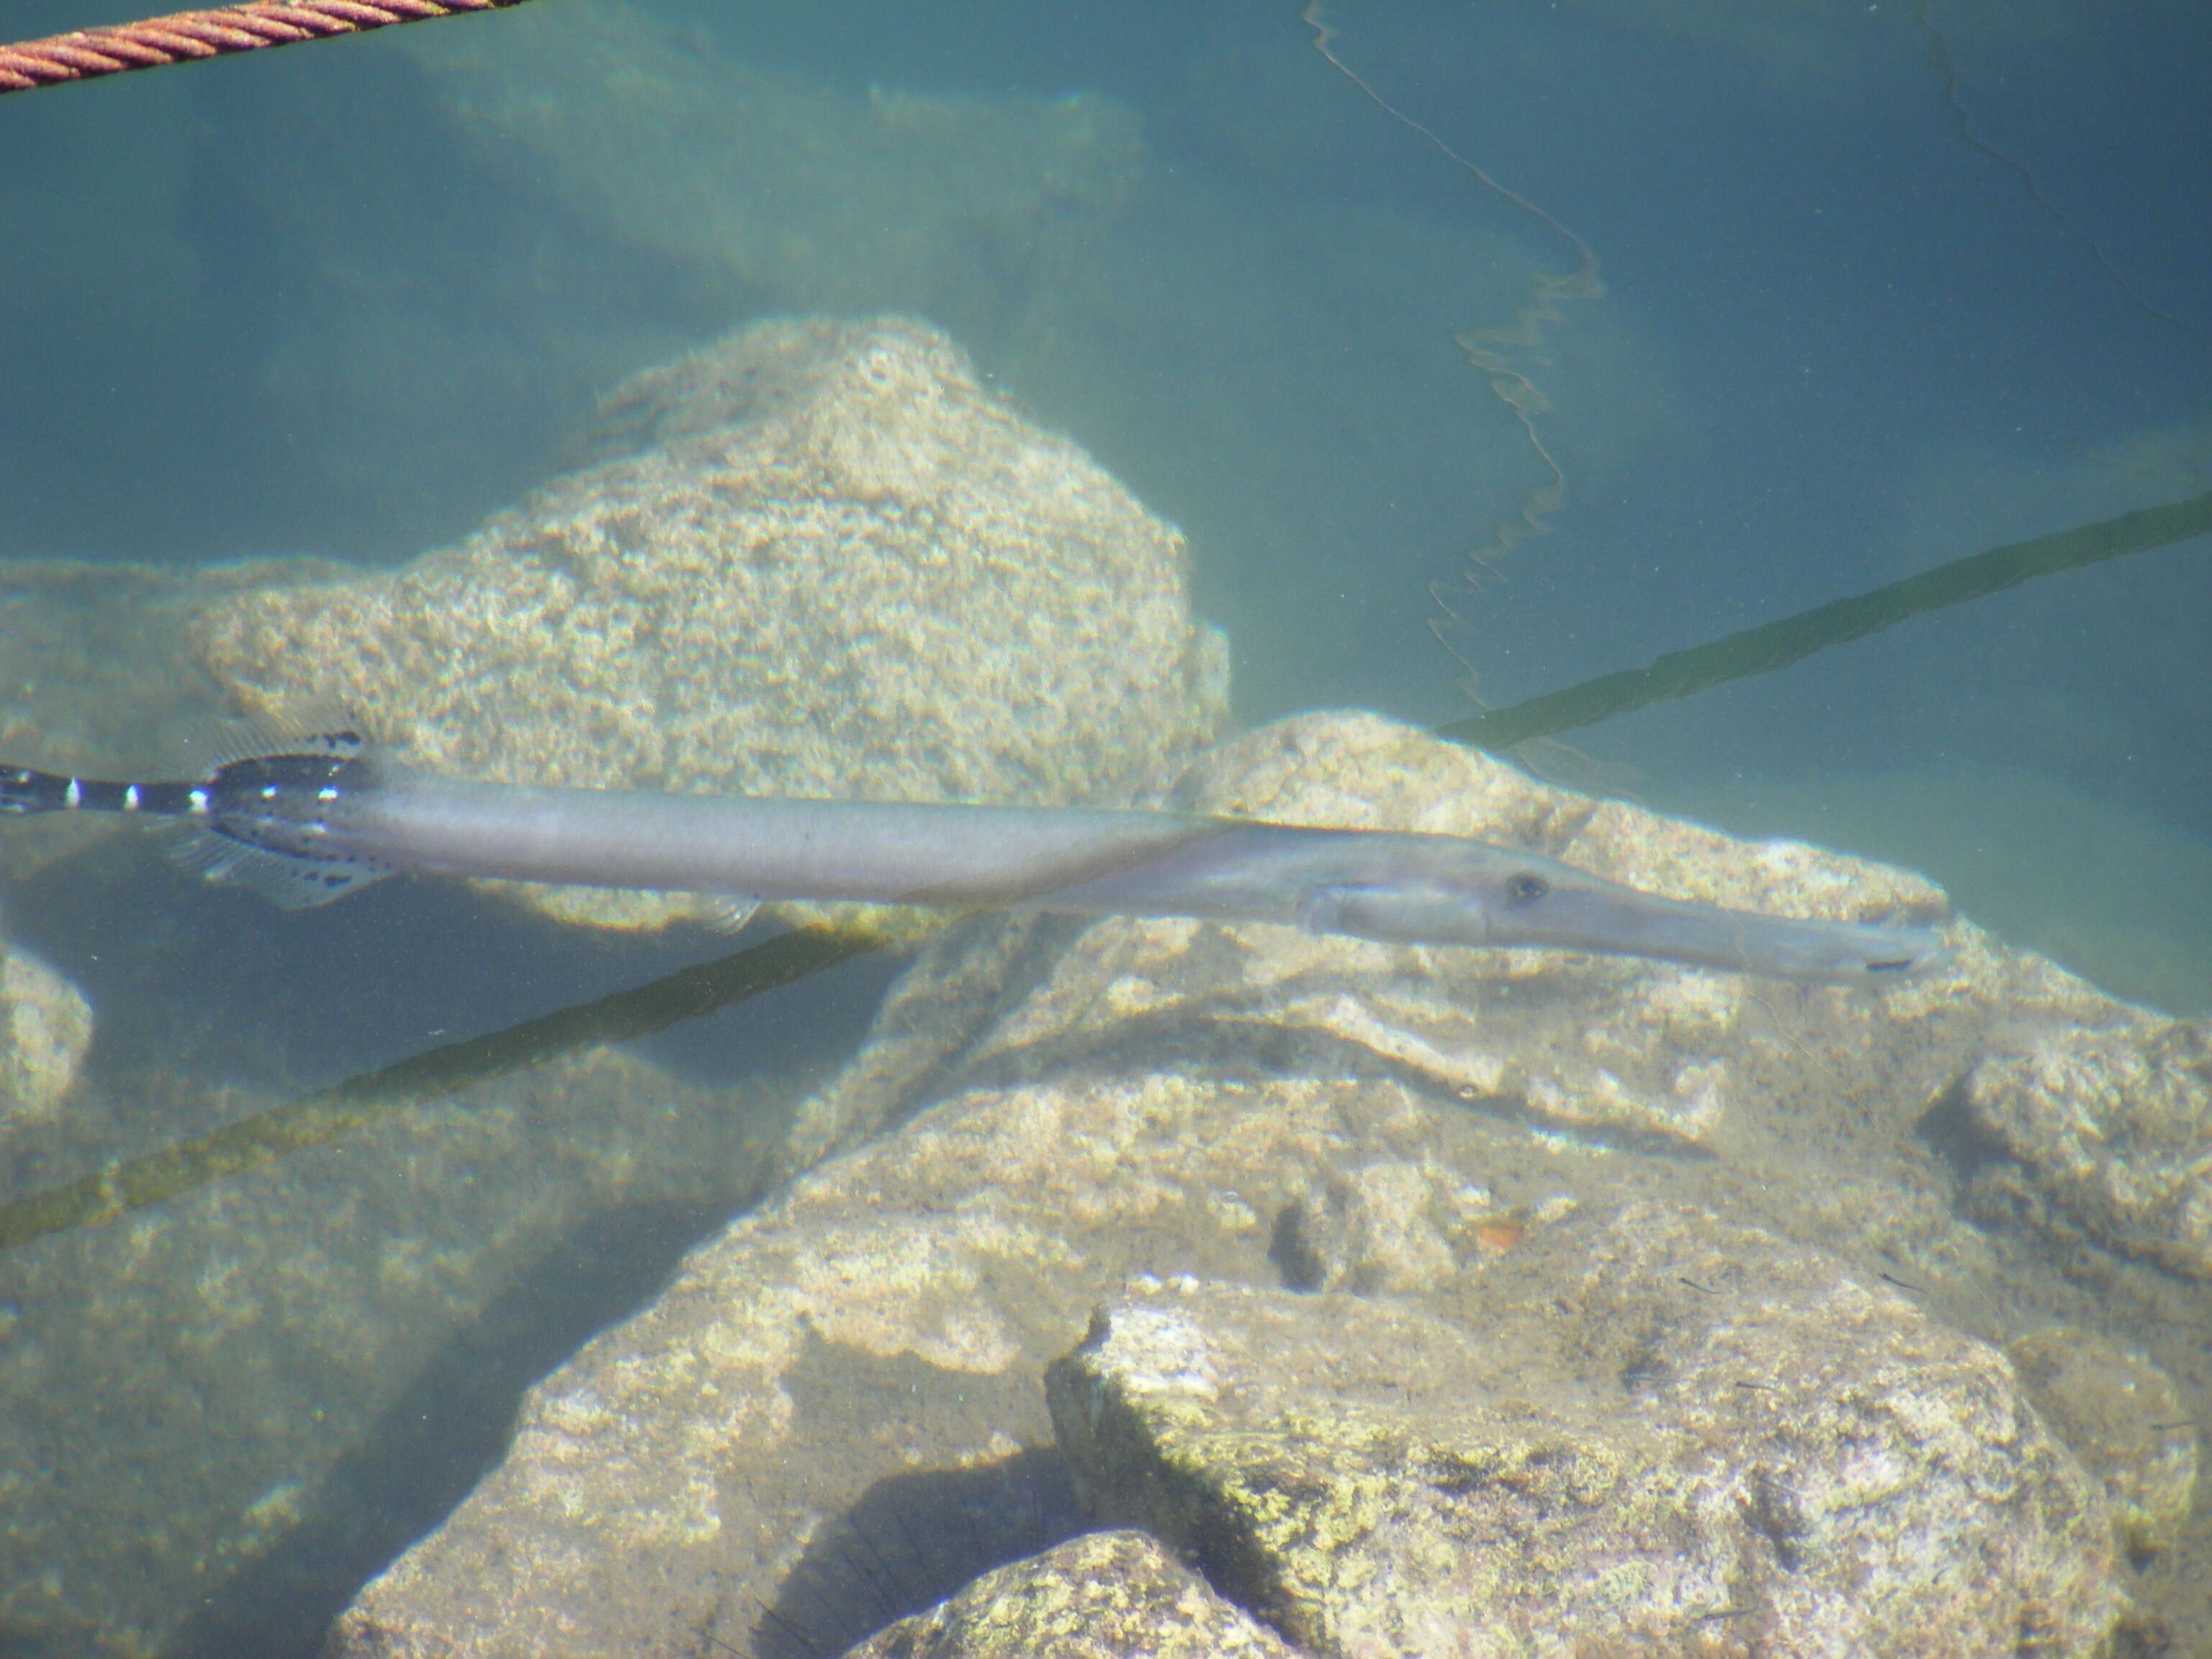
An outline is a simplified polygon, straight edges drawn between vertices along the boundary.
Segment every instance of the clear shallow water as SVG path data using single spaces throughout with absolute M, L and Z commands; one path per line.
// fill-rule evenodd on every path
M 850 3 L 737 23 L 721 6 L 647 6 L 631 15 L 670 62 L 771 70 L 804 86 L 995 101 L 1083 95 L 1130 118 L 1112 210 L 1079 204 L 1079 250 L 1043 261 L 982 219 L 902 258 L 899 216 L 924 212 L 878 173 L 850 179 L 851 215 L 809 216 L 811 254 L 744 265 L 697 234 L 700 182 L 726 178 L 713 128 L 600 164 L 516 167 L 454 110 L 495 69 L 496 41 L 553 40 L 570 24 L 550 6 L 0 101 L 0 557 L 193 564 L 293 550 L 394 563 L 460 532 L 544 476 L 599 392 L 626 373 L 768 310 L 915 308 L 951 327 L 1012 395 L 1091 449 L 1192 538 L 1200 609 L 1231 635 L 1238 720 L 1341 703 L 1431 722 L 1512 702 L 1994 545 L 2212 487 L 2211 20 L 2191 6 L 1856 6 L 1765 12 L 1624 4 L 1332 9 L 1335 53 L 1394 107 L 1557 222 L 1491 192 L 1328 63 L 1291 6 L 1190 21 L 1182 8 L 967 8 L 951 15 Z M 1534 757 L 1552 773 L 1759 832 L 1798 834 L 1923 866 L 1997 929 L 2175 1012 L 2212 1010 L 2212 933 L 2199 895 L 2212 836 L 2212 563 L 2203 539 L 2023 588 L 1759 678 L 1608 723 Z M 297 972 L 276 964 L 171 1004 L 155 974 L 106 987 L 204 1030 L 270 1021 L 246 988 Z M 87 916 L 41 890 L 15 907 L 65 962 L 145 925 L 123 890 Z M 432 1015 L 390 1014 L 387 1048 L 313 1052 L 317 1010 L 289 1014 L 269 1045 L 303 1085 L 407 1047 Z M 1567 300 L 1527 343 L 1495 337 L 1577 254 L 1563 226 L 1594 252 L 1603 294 Z M 1468 332 L 1544 400 L 1530 434 L 1454 338 Z M 52 0 L 12 9 L 9 32 L 27 36 L 117 14 Z M 350 957 L 372 963 L 410 921 L 380 914 L 340 926 Z M 189 963 L 195 927 L 235 925 L 221 904 L 161 927 Z M 1500 530 L 1554 485 L 1540 530 L 1499 549 Z
M 697 246 L 680 143 L 606 164 L 640 206 L 618 220 L 552 167 L 519 190 L 450 109 L 489 73 L 485 55 L 566 24 L 515 14 L 7 100 L 0 290 L 15 325 L 0 345 L 0 478 L 8 491 L 8 556 L 192 562 L 293 550 L 394 562 L 459 532 L 542 475 L 593 394 L 623 372 L 763 309 L 917 307 L 936 315 L 1024 402 L 1079 439 L 1193 537 L 1201 605 L 1234 639 L 1240 719 L 1337 702 L 1438 720 L 1466 712 L 1462 670 L 1428 635 L 1443 592 L 1481 698 L 1504 704 L 1975 550 L 2200 489 L 2212 474 L 2205 243 L 2212 137 L 2198 96 L 2212 27 L 2193 9 L 1946 6 L 1932 13 L 1959 80 L 1954 104 L 1912 9 L 1848 6 L 1741 18 L 1732 9 L 1377 7 L 1329 14 L 1338 58 L 1412 119 L 1587 242 L 1604 288 L 1501 356 L 1549 404 L 1534 428 L 1565 480 L 1540 533 L 1493 557 L 1499 533 L 1553 476 L 1453 336 L 1507 331 L 1540 281 L 1575 270 L 1574 247 L 1386 115 L 1319 55 L 1311 30 L 1269 9 L 1200 22 L 1126 8 L 1066 10 L 1049 31 L 1005 9 L 918 22 L 854 3 L 738 27 L 717 7 L 644 9 L 644 26 L 688 28 L 681 50 L 848 89 L 995 98 L 1090 93 L 1135 116 L 1143 148 L 1074 264 L 1024 270 L 1021 248 L 983 246 L 919 271 L 880 235 L 742 279 Z M 2039 585 L 1739 687 L 1575 738 L 1617 787 L 1979 765 L 2021 769 L 2197 839 L 2212 824 L 2212 773 L 2202 765 L 2211 586 L 2200 542 Z M 880 179 L 854 178 L 856 219 L 900 214 Z M 25 33 L 91 15 L 52 0 L 14 15 Z

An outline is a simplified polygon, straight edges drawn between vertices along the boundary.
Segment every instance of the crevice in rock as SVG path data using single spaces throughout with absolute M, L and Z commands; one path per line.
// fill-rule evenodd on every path
M 1091 1528 L 1075 1494 L 1071 1469 L 1057 1447 L 1030 1448 L 981 1467 L 923 1471 L 877 1480 L 848 1510 L 823 1528 L 782 1583 L 774 1603 L 758 1608 L 753 1619 L 745 1659 L 832 1659 L 895 1621 L 929 1608 L 992 1569 L 1050 1548 Z

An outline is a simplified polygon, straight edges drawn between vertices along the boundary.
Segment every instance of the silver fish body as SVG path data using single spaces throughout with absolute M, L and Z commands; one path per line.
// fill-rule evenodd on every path
M 734 899 L 815 899 L 1265 922 L 1392 943 L 1566 951 L 1627 956 L 1805 981 L 1877 984 L 1930 971 L 1947 957 L 1930 929 L 1771 916 L 1651 895 L 1550 859 L 1458 836 L 1321 828 L 1159 811 L 1030 808 L 692 795 L 483 784 L 427 776 L 390 764 L 347 730 L 287 740 L 289 746 L 234 756 L 196 783 L 120 784 L 0 768 L 0 811 L 105 811 L 186 820 L 196 829 L 184 860 L 211 878 L 247 882 L 288 907 L 319 905 L 394 872 L 718 895 Z

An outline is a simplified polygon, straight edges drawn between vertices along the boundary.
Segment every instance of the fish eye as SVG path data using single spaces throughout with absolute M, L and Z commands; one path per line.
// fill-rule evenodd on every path
M 1543 896 L 1550 891 L 1550 884 L 1542 877 L 1531 872 L 1520 872 L 1510 877 L 1505 884 L 1507 896 L 1517 902 L 1531 902 Z

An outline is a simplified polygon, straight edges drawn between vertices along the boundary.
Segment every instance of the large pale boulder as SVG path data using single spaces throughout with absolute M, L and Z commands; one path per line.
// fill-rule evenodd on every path
M 459 776 L 514 783 L 911 800 L 1128 804 L 1162 788 L 1225 717 L 1225 650 L 1191 615 L 1184 542 L 1066 438 L 1040 429 L 984 388 L 963 352 L 934 328 L 900 318 L 849 323 L 816 319 L 760 322 L 690 357 L 639 376 L 610 398 L 587 464 L 556 479 L 453 547 L 392 572 L 244 592 L 200 614 L 195 634 L 206 671 L 252 713 L 346 708 L 407 761 Z M 687 900 L 580 890 L 540 898 L 568 918 L 643 924 L 690 908 Z

